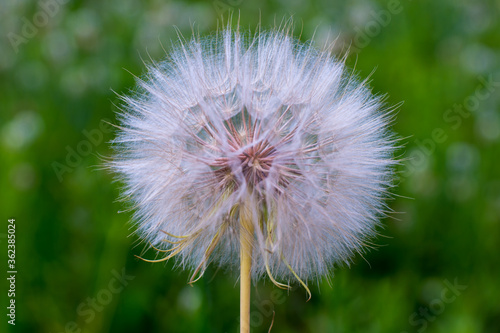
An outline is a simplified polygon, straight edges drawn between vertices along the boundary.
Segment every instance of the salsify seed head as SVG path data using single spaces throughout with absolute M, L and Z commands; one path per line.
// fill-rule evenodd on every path
M 138 234 L 162 255 L 159 261 L 175 257 L 180 265 L 193 270 L 193 281 L 202 274 L 209 263 L 231 268 L 239 267 L 240 227 L 242 217 L 254 225 L 252 274 L 255 279 L 267 274 L 275 282 L 280 279 L 300 281 L 327 275 L 336 263 L 349 263 L 354 253 L 361 253 L 376 230 L 379 218 L 388 210 L 384 202 L 392 185 L 395 139 L 388 127 L 393 116 L 382 104 L 381 98 L 373 95 L 365 82 L 361 81 L 327 50 L 318 50 L 309 43 L 302 43 L 281 29 L 252 35 L 228 29 L 205 38 L 195 37 L 174 47 L 167 60 L 150 64 L 146 76 L 138 80 L 139 89 L 134 95 L 122 97 L 125 105 L 119 115 L 121 125 L 114 143 L 116 153 L 111 165 L 125 185 L 122 197 L 132 203 Z

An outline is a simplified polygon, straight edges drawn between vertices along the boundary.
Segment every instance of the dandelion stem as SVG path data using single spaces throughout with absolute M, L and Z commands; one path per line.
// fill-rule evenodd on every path
M 240 333 L 250 333 L 250 305 L 251 283 L 251 275 L 252 255 L 254 231 L 254 227 L 252 221 L 251 216 L 248 209 L 241 207 L 243 208 L 240 214 L 240 254 L 241 258 L 240 267 Z

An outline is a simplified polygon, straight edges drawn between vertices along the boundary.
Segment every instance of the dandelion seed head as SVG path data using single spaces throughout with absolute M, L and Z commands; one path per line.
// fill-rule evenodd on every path
M 303 43 L 278 30 L 251 35 L 228 29 L 203 39 L 196 37 L 175 47 L 166 60 L 149 64 L 146 76 L 138 81 L 138 91 L 132 95 L 123 97 L 124 107 L 119 115 L 121 126 L 114 143 L 116 154 L 111 166 L 125 183 L 123 198 L 132 202 L 138 234 L 168 258 L 175 258 L 181 267 L 193 269 L 193 278 L 201 276 L 209 263 L 232 268 L 239 267 L 240 217 L 245 208 L 255 229 L 252 274 L 255 279 L 268 274 L 272 279 L 305 280 L 327 275 L 335 264 L 349 263 L 354 254 L 362 252 L 388 208 L 384 202 L 392 185 L 395 139 L 388 128 L 392 116 L 383 105 L 381 98 L 373 95 L 365 82 L 357 79 L 345 65 L 326 50 L 317 50 L 309 43 Z

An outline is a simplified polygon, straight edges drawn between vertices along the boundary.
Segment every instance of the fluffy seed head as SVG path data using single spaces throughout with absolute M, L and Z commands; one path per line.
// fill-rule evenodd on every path
M 179 264 L 193 269 L 193 280 L 202 274 L 209 263 L 230 267 L 239 267 L 240 218 L 244 213 L 255 227 L 252 271 L 254 279 L 266 274 L 274 281 L 278 278 L 300 281 L 328 274 L 335 263 L 349 262 L 353 254 L 362 251 L 385 210 L 384 200 L 391 185 L 394 139 L 388 130 L 391 115 L 382 107 L 380 98 L 372 95 L 365 82 L 360 82 L 330 52 L 299 42 L 283 31 L 260 32 L 252 36 L 228 29 L 203 39 L 196 37 L 175 47 L 166 61 L 150 64 L 145 78 L 138 79 L 139 89 L 132 97 L 123 97 L 125 106 L 120 114 L 121 128 L 114 143 L 116 154 L 111 166 L 125 183 L 124 197 L 132 202 L 140 236 L 165 255 L 162 260 L 175 257 Z

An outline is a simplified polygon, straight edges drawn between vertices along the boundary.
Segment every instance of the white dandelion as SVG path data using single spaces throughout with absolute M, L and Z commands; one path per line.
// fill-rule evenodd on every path
M 139 235 L 164 256 L 159 261 L 175 258 L 180 267 L 192 269 L 191 283 L 200 278 L 209 264 L 240 269 L 242 294 L 242 333 L 245 314 L 249 312 L 250 275 L 254 280 L 267 275 L 278 287 L 287 288 L 289 282 L 297 281 L 307 289 L 307 281 L 328 275 L 335 264 L 349 263 L 354 254 L 363 252 L 370 238 L 375 235 L 378 222 L 388 209 L 385 203 L 393 176 L 395 138 L 388 128 L 392 115 L 382 104 L 381 98 L 372 94 L 365 81 L 358 80 L 328 49 L 317 50 L 310 44 L 301 43 L 285 31 L 258 32 L 255 36 L 228 29 L 206 38 L 196 37 L 175 47 L 165 61 L 151 64 L 145 77 L 138 80 L 139 89 L 132 97 L 123 97 L 125 106 L 120 114 L 121 127 L 114 143 L 117 152 L 111 166 L 125 183 L 123 197 L 132 202 Z

